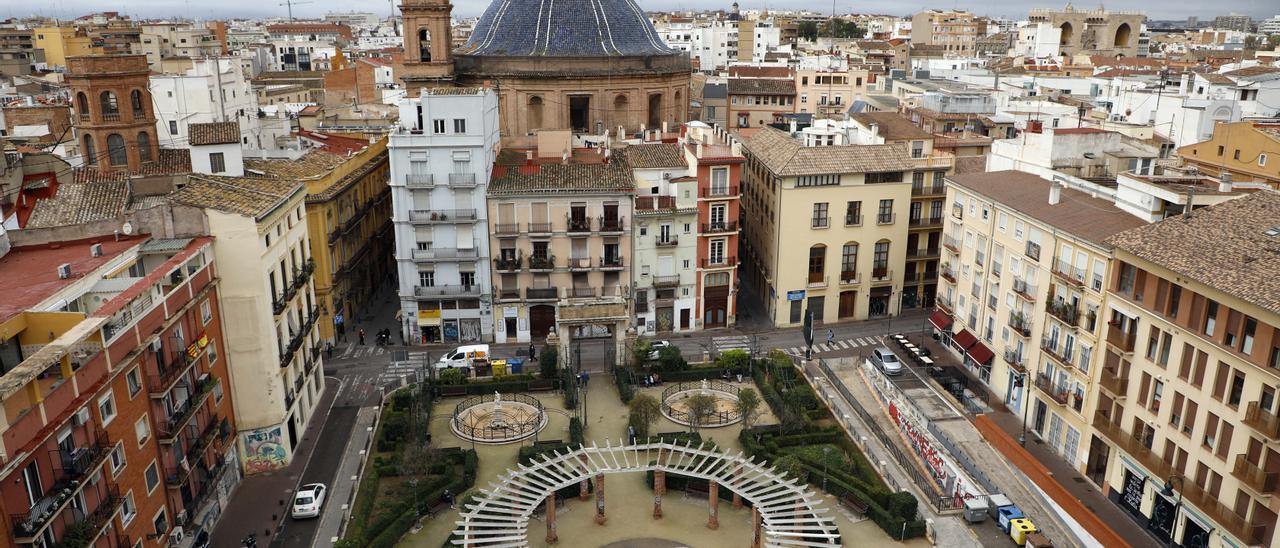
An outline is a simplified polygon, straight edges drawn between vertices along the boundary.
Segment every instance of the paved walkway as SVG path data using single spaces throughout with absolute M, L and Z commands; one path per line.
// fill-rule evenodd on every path
M 293 493 L 309 461 L 329 414 L 338 382 L 332 379 L 326 379 L 326 391 L 317 404 L 316 410 L 289 465 L 282 469 L 246 477 L 236 488 L 224 510 L 211 536 L 211 545 L 215 548 L 239 548 L 242 540 L 250 533 L 256 535 L 260 545 L 266 546 L 288 515 Z
M 379 411 L 379 407 L 365 407 L 358 410 L 355 424 L 343 452 L 341 463 L 333 481 L 330 486 L 326 508 L 321 516 L 312 546 L 326 546 L 337 541 L 345 527 L 365 460 L 365 456 L 370 449 L 373 436 L 373 430 Z

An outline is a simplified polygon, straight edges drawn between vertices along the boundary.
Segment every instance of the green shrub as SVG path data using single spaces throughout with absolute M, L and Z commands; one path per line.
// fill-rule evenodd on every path
M 576 417 L 570 418 L 569 428 L 570 446 L 578 446 L 584 442 L 584 430 L 580 420 Z
M 683 357 L 679 348 L 673 345 L 669 345 L 659 350 L 657 364 L 660 371 L 664 372 L 681 371 L 689 368 L 689 364 Z
M 440 373 L 438 382 L 443 385 L 462 385 L 467 383 L 467 378 L 461 369 L 453 368 L 446 369 Z
M 734 371 L 747 371 L 750 366 L 751 359 L 749 354 L 745 350 L 737 349 L 721 352 L 715 360 L 715 366 L 721 369 L 728 369 Z
M 578 398 L 578 389 L 575 374 L 568 368 L 561 369 L 561 381 L 563 386 L 564 406 L 567 409 L 576 409 Z
M 634 387 L 631 385 L 629 377 L 625 372 L 619 371 L 615 376 L 615 382 L 618 392 L 620 400 L 625 404 L 630 403 L 635 395 Z
M 385 528 L 381 529 L 379 534 L 371 540 L 368 546 L 371 548 L 393 548 L 403 536 L 414 524 L 417 518 L 417 513 L 411 509 L 403 512 Z
M 547 379 L 551 379 L 556 378 L 558 366 L 558 348 L 548 345 L 544 345 L 538 357 L 539 366 L 542 378 Z

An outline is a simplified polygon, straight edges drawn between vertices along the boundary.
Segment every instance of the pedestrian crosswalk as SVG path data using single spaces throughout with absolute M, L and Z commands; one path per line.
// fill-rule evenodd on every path
M 366 346 L 352 344 L 334 352 L 334 359 L 354 359 L 367 358 L 384 355 L 387 351 L 386 347 L 374 345 Z
M 731 350 L 740 350 L 752 352 L 752 338 L 748 336 L 724 336 L 722 337 L 713 337 L 712 340 L 713 345 L 717 352 L 723 352 Z
M 409 377 L 411 381 L 416 380 L 416 376 L 421 372 L 426 373 L 421 362 L 412 361 L 408 362 L 391 362 L 384 371 L 378 374 L 377 380 L 380 385 L 389 382 L 397 381 L 405 377 Z
M 858 337 L 833 341 L 830 343 L 823 342 L 813 344 L 813 350 L 815 353 L 824 352 L 832 352 L 842 350 L 848 350 L 877 345 L 883 342 L 884 336 L 876 336 Z M 795 356 L 802 356 L 805 352 L 805 346 L 801 345 L 783 349 L 783 352 Z

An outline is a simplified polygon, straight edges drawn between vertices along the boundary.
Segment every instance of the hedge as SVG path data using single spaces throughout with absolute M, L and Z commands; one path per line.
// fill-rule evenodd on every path
M 478 457 L 474 451 L 452 448 L 438 452 L 434 455 L 447 465 L 447 473 L 440 475 L 429 476 L 415 487 L 406 486 L 399 498 L 385 503 L 374 513 L 374 500 L 379 480 L 389 468 L 386 461 L 369 469 L 360 484 L 345 535 L 338 547 L 343 548 L 365 546 L 387 548 L 394 546 L 435 501 L 439 501 L 445 489 L 455 494 L 464 492 L 474 486 Z M 460 478 L 455 471 L 459 465 L 463 470 Z M 435 469 L 437 463 L 433 463 L 431 469 Z
M 569 429 L 570 445 L 577 446 L 584 443 L 584 429 L 582 424 L 578 417 L 571 417 L 569 424 Z

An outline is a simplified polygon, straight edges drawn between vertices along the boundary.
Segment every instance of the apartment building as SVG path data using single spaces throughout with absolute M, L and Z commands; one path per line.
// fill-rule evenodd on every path
M 1230 174 L 1233 181 L 1262 183 L 1280 190 L 1280 123 L 1270 123 L 1254 121 L 1215 124 L 1212 139 L 1179 148 L 1178 154 L 1186 164 L 1194 165 L 1203 173 L 1217 175 L 1224 173 Z
M 169 196 L 173 203 L 203 210 L 210 234 L 215 236 L 213 251 L 218 263 L 236 266 L 219 272 L 223 313 L 236 320 L 224 325 L 226 339 L 236 341 L 225 350 L 232 366 L 232 391 L 237 395 L 236 424 L 240 430 L 245 474 L 274 471 L 290 463 L 324 389 L 321 341 L 317 325 L 320 315 L 311 280 L 315 267 L 304 208 L 305 185 L 297 179 L 247 173 L 244 177 L 192 174 L 186 185 Z
M 868 70 L 849 68 L 842 70 L 807 69 L 802 68 L 795 72 L 797 100 L 795 106 L 795 112 L 813 112 L 817 117 L 841 119 L 857 100 L 865 94 L 872 78 Z
M 466 342 L 495 339 L 492 274 L 490 268 L 490 208 L 485 202 L 499 138 L 498 101 L 493 90 L 485 88 L 424 88 L 420 97 L 400 102 L 400 126 L 389 136 L 388 149 L 391 172 L 392 216 L 403 331 L 406 342 L 426 343 L 448 341 Z M 503 323 L 497 341 L 513 335 Z
M 964 10 L 942 10 L 930 9 L 912 15 L 911 42 L 914 46 L 921 44 L 943 46 L 948 55 L 968 56 L 973 55 L 978 39 L 986 35 L 987 20 Z
M 782 121 L 784 115 L 792 113 L 796 107 L 796 87 L 794 78 L 729 78 L 727 84 L 727 105 L 725 119 L 736 128 L 755 128 Z
M 100 42 L 96 43 L 85 31 L 69 26 L 54 26 L 52 27 L 38 27 L 34 29 L 34 49 L 44 50 L 45 62 L 52 68 L 67 68 L 67 57 L 101 54 L 105 52 Z
M 170 148 L 186 148 L 191 138 L 189 129 L 192 124 L 222 123 L 235 122 L 241 133 L 237 141 L 246 149 L 275 149 L 277 139 L 289 135 L 289 124 L 282 118 L 260 116 L 258 95 L 240 69 L 238 60 L 230 56 L 206 59 L 190 59 L 180 71 L 152 72 L 149 76 L 149 88 L 161 145 Z
M 629 326 L 634 315 L 630 312 L 634 181 L 629 165 L 595 149 L 569 149 L 572 137 L 568 131 L 544 131 L 539 133 L 537 149 L 503 149 L 496 161 L 488 189 L 488 217 L 491 221 L 490 242 L 494 263 L 495 339 L 500 342 L 540 342 L 553 332 L 558 333 L 566 357 L 569 337 L 605 335 L 591 326 L 613 324 L 608 335 L 621 345 L 621 333 Z M 625 356 L 625 350 L 614 355 Z
M 0 452 L 0 507 L 7 517 L 0 546 L 132 546 L 155 541 L 167 545 L 202 527 L 212 528 L 240 477 L 240 462 L 220 298 L 220 279 L 210 238 L 152 239 L 145 235 L 109 235 L 62 241 L 48 231 L 19 231 L 3 235 L 6 253 L 0 256 L 0 277 L 6 280 L 5 298 L 0 306 L 0 397 L 3 401 Z
M 314 273 L 311 283 L 319 313 L 318 334 L 322 340 L 336 342 L 347 318 L 355 319 L 358 310 L 368 310 L 375 290 L 383 284 L 391 270 L 391 212 L 388 156 L 385 138 L 372 141 L 335 135 L 320 135 L 303 131 L 304 138 L 324 143 L 296 159 L 245 159 L 245 168 L 251 173 L 261 173 L 270 177 L 301 182 L 306 187 L 305 208 L 309 257 L 314 261 Z
M 1106 278 L 1100 337 L 1106 344 L 1093 415 L 1087 474 L 1138 523 L 1166 542 L 1206 546 L 1265 546 L 1276 544 L 1276 487 L 1280 472 L 1280 456 L 1274 447 L 1280 431 L 1275 393 L 1280 362 L 1280 288 L 1277 282 L 1280 260 L 1270 249 L 1280 237 L 1280 193 L 1262 191 L 1114 235 L 1106 241 L 1115 248 L 1115 265 Z
M 188 23 L 144 23 L 141 27 L 140 41 L 133 45 L 132 53 L 146 55 L 148 65 L 158 69 L 164 59 L 174 57 L 197 58 L 218 57 L 223 54 L 221 42 L 211 29 L 192 25 Z
M 695 313 L 695 327 L 704 329 L 730 327 L 736 324 L 737 298 L 740 288 L 738 255 L 740 247 L 741 223 L 741 198 L 740 183 L 745 158 L 738 147 L 729 143 L 727 134 L 699 123 L 690 123 L 686 130 L 686 139 L 682 147 L 684 155 L 689 164 L 689 173 L 696 181 L 697 209 L 697 257 L 694 292 L 697 297 L 697 309 Z
M 695 328 L 694 320 L 698 318 L 695 280 L 698 256 L 698 213 L 697 178 L 689 174 L 689 167 L 679 143 L 647 143 L 629 146 L 623 150 L 635 180 L 636 194 L 633 215 L 633 259 L 630 272 L 635 284 L 634 310 L 637 334 L 690 331 Z
M 803 142 L 784 131 L 764 127 L 741 145 L 745 161 L 742 198 L 743 218 L 754 220 L 744 228 L 747 255 L 744 276 L 761 300 L 771 322 L 778 327 L 800 325 L 806 309 L 812 312 L 815 323 L 854 320 L 897 314 L 901 300 L 908 234 L 907 214 L 911 200 L 911 182 L 916 165 L 906 145 L 821 145 Z

